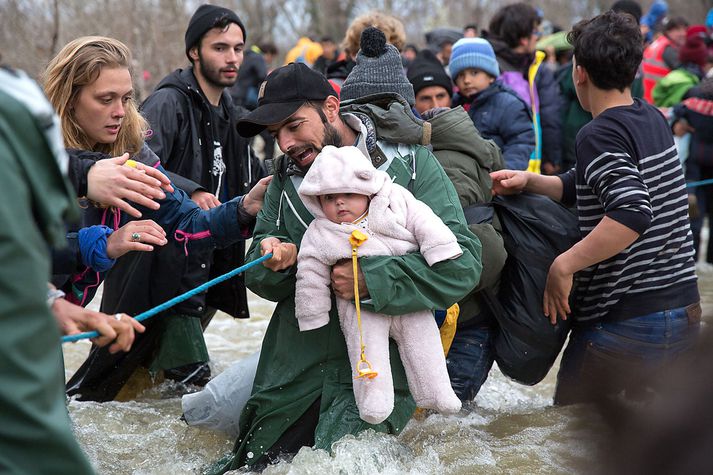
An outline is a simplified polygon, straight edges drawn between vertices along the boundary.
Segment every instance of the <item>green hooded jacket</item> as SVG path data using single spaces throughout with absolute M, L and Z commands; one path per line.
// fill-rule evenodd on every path
M 246 272 L 246 284 L 257 295 L 278 303 L 265 334 L 252 395 L 240 417 L 240 434 L 232 456 L 218 473 L 254 464 L 316 400 L 320 398 L 319 421 L 315 431 L 315 447 L 329 450 L 333 442 L 348 434 L 354 434 L 369 428 L 382 432 L 398 434 L 410 419 L 415 408 L 395 344 L 391 343 L 391 359 L 395 393 L 394 412 L 382 423 L 375 426 L 360 420 L 353 393 L 352 374 L 345 343 L 334 303 L 331 310 L 329 324 L 315 330 L 300 333 L 294 312 L 295 267 L 276 273 L 263 266 L 256 266 Z M 377 162 L 384 157 L 391 158 L 387 171 L 397 183 L 410 189 L 417 198 L 428 204 L 454 233 L 463 250 L 463 256 L 429 267 L 419 253 L 400 256 L 363 257 L 358 260 L 371 297 L 362 303 L 363 307 L 382 314 L 397 315 L 424 309 L 445 309 L 460 300 L 472 290 L 479 281 L 481 248 L 478 240 L 467 228 L 455 189 L 442 168 L 427 148 L 419 145 L 397 145 L 380 141 L 371 158 Z M 267 191 L 263 207 L 258 216 L 247 261 L 260 257 L 260 241 L 271 236 L 299 245 L 306 229 L 313 218 L 299 199 L 292 177 L 284 173 L 287 158 L 283 156 L 277 162 L 275 176 Z M 390 126 L 406 131 L 412 128 L 406 115 L 393 114 Z
M 49 246 L 66 243 L 64 219 L 79 217 L 71 187 L 62 174 L 59 157 L 66 159 L 54 111 L 36 84 L 22 74 L 0 68 L 0 216 L 3 226 L 0 230 L 0 357 L 0 407 L 2 423 L 0 427 L 0 473 L 77 475 L 94 473 L 73 435 L 65 403 L 62 356 L 58 326 L 47 305 L 47 285 L 51 276 Z

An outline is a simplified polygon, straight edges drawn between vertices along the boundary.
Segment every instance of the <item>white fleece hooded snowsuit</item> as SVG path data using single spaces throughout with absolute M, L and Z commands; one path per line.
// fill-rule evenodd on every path
M 420 252 L 430 266 L 442 261 L 460 256 L 462 251 L 454 235 L 426 204 L 418 200 L 405 188 L 393 183 L 386 172 L 377 170 L 358 148 L 326 146 L 313 162 L 298 191 L 305 205 L 315 217 L 303 237 L 299 249 L 295 300 L 297 321 L 302 332 L 327 325 L 331 306 L 330 277 L 331 266 L 341 259 L 351 258 L 352 247 L 349 241 L 350 234 L 357 229 L 369 237 L 358 249 L 358 256 L 397 255 Z M 365 356 L 378 374 L 374 379 L 362 378 L 354 380 L 355 399 L 362 419 L 375 425 L 388 418 L 393 409 L 394 399 L 388 340 L 390 336 L 397 342 L 411 392 L 418 406 L 446 413 L 458 412 L 462 404 L 451 388 L 438 329 L 431 309 L 397 316 L 374 313 L 361 307 L 361 317 Z M 326 218 L 319 201 L 319 194 L 354 193 L 370 196 L 366 229 L 354 223 L 335 223 Z M 336 297 L 341 327 L 345 337 L 354 376 L 361 351 L 355 303 Z

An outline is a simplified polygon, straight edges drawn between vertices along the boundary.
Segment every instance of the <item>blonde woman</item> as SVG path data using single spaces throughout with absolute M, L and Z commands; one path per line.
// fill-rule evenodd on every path
M 127 47 L 118 40 L 104 37 L 81 37 L 67 44 L 49 64 L 43 78 L 46 94 L 60 117 L 66 146 L 95 153 L 82 152 L 83 158 L 103 159 L 128 152 L 136 162 L 164 171 L 157 156 L 143 143 L 149 126 L 138 112 L 134 99 L 131 75 L 131 55 Z M 153 219 L 167 236 L 170 245 L 180 245 L 186 254 L 194 249 L 224 247 L 250 236 L 255 216 L 261 207 L 263 195 L 270 180 L 269 176 L 262 180 L 248 193 L 209 210 L 202 210 L 179 188 L 166 192 L 158 211 L 138 206 L 144 217 Z M 137 340 L 129 353 L 116 356 L 97 348 L 93 349 L 88 359 L 68 384 L 69 394 L 81 394 L 81 398 L 101 401 L 113 399 L 136 367 L 152 352 L 156 340 L 166 328 L 166 322 L 150 323 L 143 338 Z M 115 208 L 89 207 L 84 214 L 84 224 L 101 224 L 117 229 L 131 218 Z M 139 243 L 157 236 L 152 227 L 144 222 L 142 228 L 132 231 L 131 239 Z M 164 292 L 155 291 L 156 305 L 176 295 L 168 285 Z M 182 275 L 166 275 L 165 280 L 178 286 Z M 110 314 L 112 303 L 105 299 L 101 308 Z M 131 315 L 145 309 L 122 309 Z M 105 292 L 114 284 L 110 278 L 106 281 Z M 154 266 L 150 273 L 162 273 L 162 269 Z M 85 285 L 83 298 L 92 285 Z M 115 267 L 123 266 L 120 258 Z M 96 275 L 95 283 L 102 277 Z M 136 275 L 145 279 L 147 275 Z

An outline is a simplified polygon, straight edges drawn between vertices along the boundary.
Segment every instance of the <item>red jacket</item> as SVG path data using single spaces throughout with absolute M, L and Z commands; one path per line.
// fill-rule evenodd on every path
M 664 35 L 661 35 L 645 49 L 643 56 L 642 67 L 643 76 L 644 98 L 648 103 L 653 104 L 652 90 L 658 81 L 669 73 L 670 69 L 664 61 L 663 56 L 665 49 L 672 44 L 670 39 Z

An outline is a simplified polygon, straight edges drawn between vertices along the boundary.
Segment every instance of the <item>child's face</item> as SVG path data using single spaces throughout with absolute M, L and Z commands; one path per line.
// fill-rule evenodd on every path
M 329 220 L 336 223 L 353 222 L 360 217 L 367 211 L 369 204 L 369 198 L 365 195 L 353 193 L 339 193 L 335 194 L 328 194 L 319 196 L 322 209 L 326 216 Z
M 455 81 L 455 82 L 459 89 L 462 96 L 469 97 L 487 88 L 494 82 L 495 78 L 484 71 L 472 68 L 467 68 L 459 73 Z

